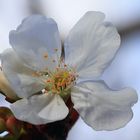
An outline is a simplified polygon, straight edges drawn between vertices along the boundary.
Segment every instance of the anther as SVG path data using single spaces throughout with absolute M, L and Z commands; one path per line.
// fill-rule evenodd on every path
M 44 55 L 45 60 L 46 59 L 48 58 L 48 54 L 46 52 Z

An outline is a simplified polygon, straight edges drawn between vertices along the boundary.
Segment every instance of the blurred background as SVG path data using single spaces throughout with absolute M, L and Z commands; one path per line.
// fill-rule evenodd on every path
M 10 47 L 9 42 L 8 35 L 10 30 L 14 29 L 21 23 L 22 19 L 32 14 L 37 13 L 43 14 L 48 16 L 54 18 L 58 24 L 59 30 L 63 40 L 73 26 L 85 12 L 90 11 L 103 11 L 106 15 L 106 20 L 112 22 L 117 28 L 121 36 L 122 40 L 121 47 L 114 60 L 108 68 L 104 73 L 102 77 L 111 89 L 120 89 L 129 86 L 135 88 L 139 96 L 140 92 L 140 1 L 138 0 L 102 0 L 55 0 L 0 0 L 0 53 L 5 49 Z M 140 103 L 138 102 L 133 108 L 134 116 L 131 122 L 124 128 L 110 132 L 103 131 L 99 132 L 93 130 L 89 127 L 80 119 L 77 122 L 69 134 L 68 139 L 66 140 L 116 140 L 120 139 L 127 140 L 139 140 L 140 138 Z M 9 106 L 0 95 L 0 106 L 4 105 Z

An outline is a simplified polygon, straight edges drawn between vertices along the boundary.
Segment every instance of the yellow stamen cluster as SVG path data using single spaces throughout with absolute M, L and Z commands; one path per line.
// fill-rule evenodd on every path
M 75 84 L 76 76 L 76 74 L 70 69 L 69 69 L 58 67 L 55 72 L 48 76 L 48 79 L 44 82 L 46 82 L 46 92 L 52 91 L 50 92 L 54 93 L 59 94 L 65 93 L 66 94 L 69 89 Z
M 45 89 L 43 89 L 43 92 L 46 93 L 58 94 L 62 96 L 63 98 L 66 95 L 68 95 L 72 86 L 74 85 L 77 77 L 77 75 L 74 69 L 70 67 L 65 64 L 63 59 L 58 57 L 60 56 L 57 54 L 58 50 L 57 48 L 55 49 L 54 50 L 54 51 L 57 55 L 57 60 L 52 60 L 53 63 L 58 62 L 58 67 L 53 71 L 49 71 L 49 68 L 47 68 L 42 72 L 35 72 L 31 75 L 33 76 L 41 78 L 43 82 L 45 85 Z M 48 54 L 46 51 L 43 56 L 46 60 L 48 58 Z

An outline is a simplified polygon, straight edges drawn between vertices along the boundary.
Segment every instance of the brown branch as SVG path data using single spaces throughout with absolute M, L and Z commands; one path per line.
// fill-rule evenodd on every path
M 132 25 L 128 26 L 127 27 L 120 30 L 119 31 L 119 32 L 121 36 L 125 36 L 131 33 L 138 31 L 140 31 L 140 22 L 138 22 Z

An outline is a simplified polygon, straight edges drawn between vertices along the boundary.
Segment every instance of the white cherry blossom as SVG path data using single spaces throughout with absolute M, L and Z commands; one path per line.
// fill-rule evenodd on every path
M 17 119 L 31 123 L 36 125 L 48 123 L 64 119 L 67 115 L 69 111 L 65 103 L 66 99 L 70 96 L 75 108 L 85 122 L 95 130 L 112 130 L 120 128 L 124 126 L 132 119 L 133 115 L 131 107 L 137 102 L 137 96 L 136 91 L 131 88 L 126 88 L 116 91 L 109 88 L 104 81 L 98 80 L 104 71 L 111 62 L 120 46 L 120 37 L 115 27 L 110 23 L 104 21 L 105 15 L 100 12 L 87 12 L 78 22 L 73 28 L 64 42 L 64 57 L 61 57 L 61 41 L 57 25 L 53 19 L 40 15 L 33 15 L 25 19 L 17 29 L 10 32 L 9 38 L 12 48 L 4 51 L 1 55 L 3 71 L 9 82 L 12 88 L 20 99 L 11 105 L 11 109 Z

